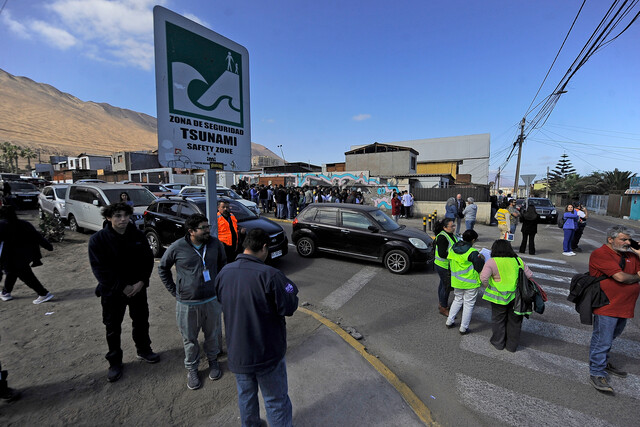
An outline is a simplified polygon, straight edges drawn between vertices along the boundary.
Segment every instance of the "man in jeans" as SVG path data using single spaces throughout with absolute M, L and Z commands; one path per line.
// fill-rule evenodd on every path
M 218 239 L 210 235 L 210 226 L 207 218 L 200 214 L 193 214 L 185 220 L 186 236 L 174 242 L 165 253 L 158 268 L 159 275 L 166 288 L 176 299 L 176 316 L 179 330 L 182 336 L 185 353 L 184 365 L 187 370 L 187 387 L 192 390 L 200 389 L 201 385 L 198 373 L 200 357 L 200 347 L 198 341 L 198 335 L 201 328 L 204 335 L 203 345 L 209 365 L 209 380 L 218 380 L 222 375 L 217 359 L 221 349 L 221 307 L 215 295 L 214 281 L 217 274 L 226 263 L 225 249 Z M 175 264 L 178 286 L 174 281 L 171 269 Z
M 285 316 L 292 316 L 298 307 L 297 286 L 279 270 L 264 263 L 268 255 L 269 236 L 263 229 L 254 229 L 249 232 L 244 242 L 244 253 L 237 256 L 236 261 L 224 267 L 217 276 L 215 284 L 216 294 L 224 312 L 229 368 L 235 374 L 238 393 L 238 400 L 242 426 L 261 426 L 259 415 L 258 385 L 262 392 L 269 425 L 283 427 L 292 426 L 292 408 L 288 393 L 288 389 L 285 356 L 287 346 Z
M 593 330 L 590 348 L 590 382 L 597 390 L 605 392 L 614 392 L 608 381 L 608 374 L 624 378 L 628 374 L 613 365 L 609 360 L 609 353 L 614 339 L 618 337 L 624 330 L 627 320 L 634 317 L 634 310 L 640 290 L 640 258 L 640 250 L 632 249 L 629 242 L 634 231 L 623 226 L 619 225 L 607 229 L 607 243 L 592 252 L 589 261 L 589 274 L 595 277 L 604 276 L 608 277 L 600 282 L 600 287 L 609 300 L 609 304 L 594 309 Z

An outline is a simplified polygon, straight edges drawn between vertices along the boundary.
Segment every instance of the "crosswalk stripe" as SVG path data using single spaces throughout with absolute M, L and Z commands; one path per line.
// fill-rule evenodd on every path
M 461 350 L 468 351 L 539 372 L 588 385 L 589 371 L 589 363 L 566 357 L 530 348 L 519 348 L 515 354 L 501 350 L 497 350 L 491 345 L 486 337 L 475 335 L 467 335 L 462 338 L 460 345 Z M 640 399 L 640 379 L 637 375 L 629 374 L 626 378 L 620 379 L 611 377 L 610 382 L 616 393 L 626 395 L 636 399 Z
M 557 272 L 560 272 L 573 274 L 577 274 L 576 270 L 572 268 L 566 268 L 549 265 L 536 263 L 527 263 L 526 265 L 530 268 L 537 269 L 535 268 L 549 270 L 553 270 Z
M 331 309 L 337 310 L 347 302 L 371 280 L 381 270 L 377 267 L 364 267 L 341 286 L 335 290 L 321 301 L 321 304 Z
M 555 259 L 543 258 L 533 255 L 518 254 L 519 257 L 525 259 L 530 259 L 538 261 L 543 261 L 547 262 L 563 264 L 567 264 L 566 261 L 562 260 Z
M 536 320 L 531 319 L 524 319 L 522 326 L 522 331 L 545 337 L 579 345 L 589 346 L 592 332 L 589 330 L 584 330 Z M 636 359 L 640 359 L 640 343 L 632 340 L 619 337 L 615 339 L 611 352 L 621 354 Z M 491 309 L 483 307 L 474 307 L 473 316 L 472 320 L 477 320 L 489 323 L 491 322 Z M 579 317 L 577 313 L 573 312 L 576 324 L 579 323 Z
M 560 276 L 549 274 L 537 272 L 533 272 L 533 278 L 537 281 L 538 279 L 542 280 L 546 280 L 558 282 L 561 282 L 569 284 L 571 281 L 571 277 L 565 276 Z
M 551 295 L 556 295 L 566 297 L 569 295 L 569 291 L 570 290 L 552 286 L 544 286 L 543 290 L 548 294 Z

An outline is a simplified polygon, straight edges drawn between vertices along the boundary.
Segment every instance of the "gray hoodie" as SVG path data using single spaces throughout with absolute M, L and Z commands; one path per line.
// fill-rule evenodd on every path
M 477 211 L 478 207 L 475 203 L 473 204 L 468 204 L 462 212 L 464 217 L 465 221 L 475 221 L 476 219 Z

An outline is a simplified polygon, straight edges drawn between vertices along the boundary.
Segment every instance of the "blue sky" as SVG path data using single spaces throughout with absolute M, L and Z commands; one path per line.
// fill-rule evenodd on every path
M 156 116 L 152 7 L 159 3 L 247 47 L 250 59 L 252 140 L 279 154 L 281 144 L 286 160 L 321 163 L 340 162 L 351 145 L 485 133 L 491 133 L 491 171 L 503 164 L 518 132 L 518 124 L 530 105 L 583 1 L 579 0 L 395 1 L 369 0 L 316 2 L 297 0 L 231 2 L 214 0 L 0 0 L 0 69 L 44 83 L 48 83 L 85 101 L 103 102 Z M 640 23 L 636 22 L 620 37 L 591 57 L 573 78 L 544 126 L 530 134 L 524 146 L 521 173 L 543 176 L 566 151 L 579 174 L 617 168 L 640 173 L 640 57 L 639 53 Z M 613 2 L 588 0 L 534 105 L 552 92 Z M 515 157 L 503 171 L 503 184 L 515 175 Z M 613 34 L 628 24 L 628 17 Z

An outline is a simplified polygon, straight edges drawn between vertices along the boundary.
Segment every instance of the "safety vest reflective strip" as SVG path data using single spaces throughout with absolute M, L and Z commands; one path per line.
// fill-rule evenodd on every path
M 434 263 L 438 266 L 445 269 L 449 269 L 449 260 L 446 258 L 441 258 L 438 253 L 437 244 L 436 246 Z M 454 236 L 453 240 L 445 231 L 441 231 L 436 237 L 436 244 L 437 242 L 437 237 L 443 234 L 447 239 L 449 241 L 448 250 L 450 250 L 454 243 L 457 242 L 457 238 Z
M 473 248 L 469 248 L 464 254 L 458 254 L 453 251 L 449 251 L 448 258 L 450 262 L 451 276 L 451 285 L 453 288 L 464 289 L 472 289 L 480 286 L 479 274 L 474 268 L 472 263 L 468 261 L 468 257 L 472 252 L 477 250 Z M 466 269 L 463 267 L 467 265 Z
M 501 305 L 508 305 L 515 297 L 515 291 L 517 283 L 518 271 L 521 267 L 518 263 L 516 258 L 504 257 L 500 257 L 496 258 L 492 258 L 495 260 L 501 280 L 498 282 L 494 281 L 490 276 L 488 285 L 484 292 L 483 299 Z

